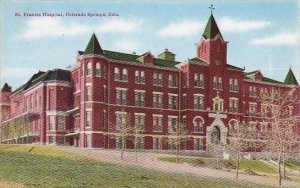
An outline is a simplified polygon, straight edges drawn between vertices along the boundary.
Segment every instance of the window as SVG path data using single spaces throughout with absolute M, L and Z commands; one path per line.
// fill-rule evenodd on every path
M 145 91 L 135 91 L 135 106 L 137 106 L 144 107 L 145 105 Z
M 176 116 L 172 117 L 174 116 L 169 116 L 168 119 L 168 131 L 171 132 L 176 132 L 177 128 L 177 117 Z
M 127 81 L 128 80 L 128 76 L 127 69 L 123 69 L 123 73 L 122 77 L 123 81 Z
M 154 73 L 153 76 L 153 85 L 155 85 L 162 86 L 163 84 L 162 78 L 162 74 L 158 73 Z
M 229 90 L 232 92 L 237 92 L 238 90 L 238 80 L 236 79 L 230 79 L 229 82 Z
M 213 88 L 216 89 L 217 89 L 217 77 L 215 75 L 213 78 Z
M 138 131 L 144 131 L 145 127 L 145 114 L 139 115 L 136 114 L 135 117 L 135 129 Z
M 59 116 L 58 119 L 58 130 L 65 130 L 65 117 L 63 116 Z
M 143 150 L 144 148 L 144 137 L 136 137 L 135 142 L 135 149 L 139 150 Z
M 289 115 L 293 115 L 293 106 L 288 106 L 289 114 Z
M 91 135 L 90 134 L 86 134 L 85 137 L 85 141 L 86 141 L 85 143 L 85 147 L 90 148 L 91 146 Z
M 261 115 L 262 117 L 266 117 L 268 112 L 267 109 L 267 105 L 265 104 L 261 104 Z
M 100 63 L 97 63 L 96 66 L 96 76 L 99 77 L 101 76 L 101 67 Z
M 161 93 L 153 92 L 153 107 L 156 108 L 162 108 L 162 102 L 163 94 Z
M 169 101 L 168 99 L 169 103 L 169 109 L 175 109 L 176 110 L 178 106 L 177 105 L 177 98 L 178 98 L 176 94 L 169 94 Z
M 238 111 L 238 99 L 236 98 L 229 98 L 229 112 L 237 113 Z
M 116 129 L 119 130 L 123 127 L 126 126 L 128 125 L 126 125 L 127 123 L 127 113 L 125 112 L 118 112 L 120 113 L 116 113 Z
M 176 76 L 174 75 L 169 75 L 169 87 L 176 87 L 177 83 L 176 82 Z
M 126 105 L 127 103 L 127 90 L 126 90 L 122 88 L 118 89 L 116 91 L 116 104 L 119 105 Z
M 231 135 L 237 131 L 238 129 L 237 125 L 238 127 L 238 123 L 236 119 L 231 119 L 228 124 L 229 131 L 229 135 L 230 133 Z
M 187 107 L 187 101 L 186 94 L 183 94 L 182 99 L 182 109 L 186 109 Z
M 202 117 L 197 117 L 199 118 L 195 118 L 193 122 L 194 126 L 194 133 L 203 133 L 204 131 L 204 121 Z
M 176 150 L 176 146 L 175 141 L 177 141 L 173 138 L 168 138 L 168 150 Z
M 86 101 L 91 101 L 92 99 L 92 86 L 90 85 L 86 85 Z
M 92 66 L 90 62 L 87 64 L 87 76 L 91 76 L 92 74 Z
M 223 99 L 218 96 L 214 98 L 213 101 L 213 110 L 216 111 L 223 111 Z
M 153 132 L 162 132 L 162 122 L 163 116 L 161 115 L 153 115 Z
M 266 133 L 268 130 L 268 126 L 267 128 L 268 124 L 269 123 L 263 122 L 261 122 L 260 125 L 260 130 L 262 133 Z
M 145 82 L 145 72 L 144 71 L 140 71 L 136 70 L 135 73 L 135 83 L 144 84 Z
M 249 103 L 249 115 L 252 116 L 256 115 L 256 103 Z
M 57 135 L 57 144 L 62 145 L 65 143 L 65 137 L 63 135 L 59 135 L 58 137 Z
M 91 126 L 91 111 L 86 111 L 86 128 L 90 128 Z
M 202 138 L 194 138 L 194 150 L 204 150 L 204 139 Z
M 220 76 L 218 80 L 219 81 L 218 84 L 218 89 L 222 89 L 222 78 Z
M 204 95 L 200 94 L 194 94 L 194 109 L 197 110 L 204 110 Z
M 186 129 L 187 122 L 186 117 L 187 116 L 183 116 L 182 119 L 182 129 Z
M 249 93 L 250 97 L 256 97 L 256 87 L 252 86 L 250 86 L 249 89 Z
M 213 88 L 216 89 L 222 89 L 223 85 L 222 82 L 222 78 L 220 77 L 214 76 L 213 79 Z
M 120 78 L 119 68 L 115 68 L 114 71 L 114 80 L 118 81 Z
M 48 138 L 48 142 L 49 144 L 53 144 L 54 142 L 54 136 L 49 136 Z
M 162 138 L 153 137 L 153 149 L 160 150 L 162 149 Z
M 55 130 L 55 116 L 51 115 L 50 117 L 49 115 L 49 130 L 52 131 L 50 130 Z
M 204 79 L 203 74 L 197 73 L 195 73 L 194 76 L 194 86 L 197 87 L 204 87 Z

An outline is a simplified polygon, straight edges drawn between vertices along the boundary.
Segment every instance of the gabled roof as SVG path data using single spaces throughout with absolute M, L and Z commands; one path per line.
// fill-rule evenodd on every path
M 224 40 L 221 33 L 213 16 L 213 14 L 211 14 L 207 23 L 206 27 L 202 36 L 206 39 L 212 39 L 214 38 L 219 34 L 222 39 L 223 40 Z
M 260 70 L 257 70 L 253 71 L 244 73 L 244 79 L 247 80 L 255 80 L 255 77 L 254 77 L 257 73 L 261 73 Z M 269 83 L 280 84 L 284 84 L 284 83 L 270 78 L 262 76 L 260 81 Z
M 11 86 L 9 86 L 6 82 L 1 90 L 1 92 L 11 92 Z
M 205 65 L 209 65 L 207 63 L 197 57 L 195 57 L 191 59 L 190 60 L 195 62 L 199 64 Z
M 292 70 L 290 69 L 292 68 L 290 68 L 286 77 L 284 81 L 285 84 L 290 85 L 299 85 L 296 78 L 295 77 Z
M 95 34 L 93 34 L 84 52 L 84 54 L 91 54 L 102 55 L 103 53 L 103 51 Z
M 227 64 L 227 68 L 230 69 L 242 71 L 244 71 L 244 69 L 239 67 L 233 66 L 234 65 Z

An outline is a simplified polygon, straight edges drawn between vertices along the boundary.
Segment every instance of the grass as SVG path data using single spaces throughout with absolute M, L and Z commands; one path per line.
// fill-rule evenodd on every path
M 240 170 L 243 170 L 250 169 L 255 172 L 257 173 L 261 173 L 276 174 L 277 172 L 277 170 L 273 167 L 258 160 L 242 160 L 240 166 Z M 236 166 L 236 161 L 233 160 L 229 160 L 229 162 Z
M 287 165 L 285 166 L 292 170 L 300 170 L 300 162 L 289 162 L 285 163 Z
M 241 164 L 240 165 L 240 170 L 244 171 L 249 169 L 255 172 L 256 173 L 262 173 L 275 174 L 277 173 L 276 169 L 260 161 L 256 160 L 242 160 Z M 204 157 L 194 158 L 180 157 L 179 159 L 179 163 L 186 163 L 203 166 L 206 167 L 214 167 L 215 165 L 217 160 L 213 158 L 202 158 Z M 236 161 L 232 160 L 222 160 L 221 164 L 225 167 L 236 167 Z M 159 160 L 168 162 L 172 162 L 175 163 L 176 161 L 176 157 L 160 157 Z
M 39 146 L 35 146 L 33 150 L 31 146 L 9 145 L 0 145 L 0 185 L 16 185 L 14 187 L 167 187 L 217 187 L 260 187 L 255 184 L 238 182 L 226 180 L 220 178 L 216 179 L 202 177 L 202 178 L 190 176 L 178 175 L 157 172 L 141 169 L 109 164 L 78 156 L 76 154 L 70 153 L 53 148 Z

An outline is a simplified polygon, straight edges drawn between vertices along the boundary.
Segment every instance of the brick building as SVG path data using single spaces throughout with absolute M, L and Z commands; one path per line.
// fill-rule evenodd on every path
M 196 47 L 196 57 L 182 62 L 175 61 L 175 55 L 167 49 L 156 58 L 150 51 L 140 55 L 103 50 L 94 33 L 85 50 L 79 51 L 74 65 L 68 70 L 55 69 L 44 72 L 40 71 L 32 76 L 25 84 L 13 91 L 6 83 L 0 92 L 1 132 L 1 143 L 10 143 L 64 144 L 81 147 L 104 148 L 120 148 L 123 141 L 118 135 L 110 136 L 117 126 L 125 122 L 129 122 L 139 128 L 139 133 L 138 145 L 140 149 L 174 149 L 172 142 L 166 143 L 162 141 L 164 137 L 168 137 L 180 122 L 194 138 L 187 141 L 182 147 L 188 150 L 205 150 L 214 129 L 218 130 L 220 142 L 226 142 L 228 127 L 240 121 L 247 122 L 259 132 L 268 131 L 271 125 L 262 123 L 263 109 L 257 100 L 257 96 L 265 92 L 273 92 L 295 88 L 299 94 L 300 89 L 296 79 L 291 69 L 289 71 L 283 83 L 263 76 L 260 71 L 246 72 L 241 68 L 231 65 L 227 63 L 227 43 L 223 38 L 214 18 L 211 14 L 203 34 Z M 293 106 L 292 113 L 299 114 L 299 106 Z M 128 140 L 126 144 L 129 149 L 133 147 L 132 141 Z

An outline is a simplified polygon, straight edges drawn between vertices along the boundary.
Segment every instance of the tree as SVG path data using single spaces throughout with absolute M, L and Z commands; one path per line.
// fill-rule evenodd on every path
M 231 157 L 236 160 L 236 179 L 238 179 L 239 175 L 239 170 L 242 157 L 242 152 L 248 149 L 249 145 L 249 141 L 250 143 L 254 138 L 253 130 L 248 128 L 246 124 L 239 121 L 235 121 L 229 125 L 228 138 L 228 142 L 230 142 L 226 145 L 225 150 L 229 152 Z
M 285 162 L 287 155 L 296 151 L 295 148 L 297 148 L 297 141 L 299 138 L 297 131 L 297 126 L 299 122 L 299 115 L 295 115 L 293 112 L 293 107 L 298 104 L 298 100 L 295 96 L 295 90 L 286 91 L 282 91 L 274 91 L 270 93 L 265 93 L 261 95 L 259 99 L 264 109 L 265 116 L 264 121 L 271 125 L 271 129 L 267 135 L 266 149 L 272 153 L 277 153 L 278 178 L 278 184 L 281 185 L 282 183 L 282 173 L 281 164 L 282 162 L 285 170 Z
M 176 124 L 173 124 L 169 125 L 169 134 L 167 138 L 166 139 L 167 143 L 172 146 L 175 146 L 176 154 L 176 163 L 178 163 L 178 160 L 180 152 L 182 147 L 182 143 L 186 142 L 190 139 L 192 138 L 192 137 L 187 129 L 186 131 L 186 126 L 182 123 L 178 123 L 176 120 Z

